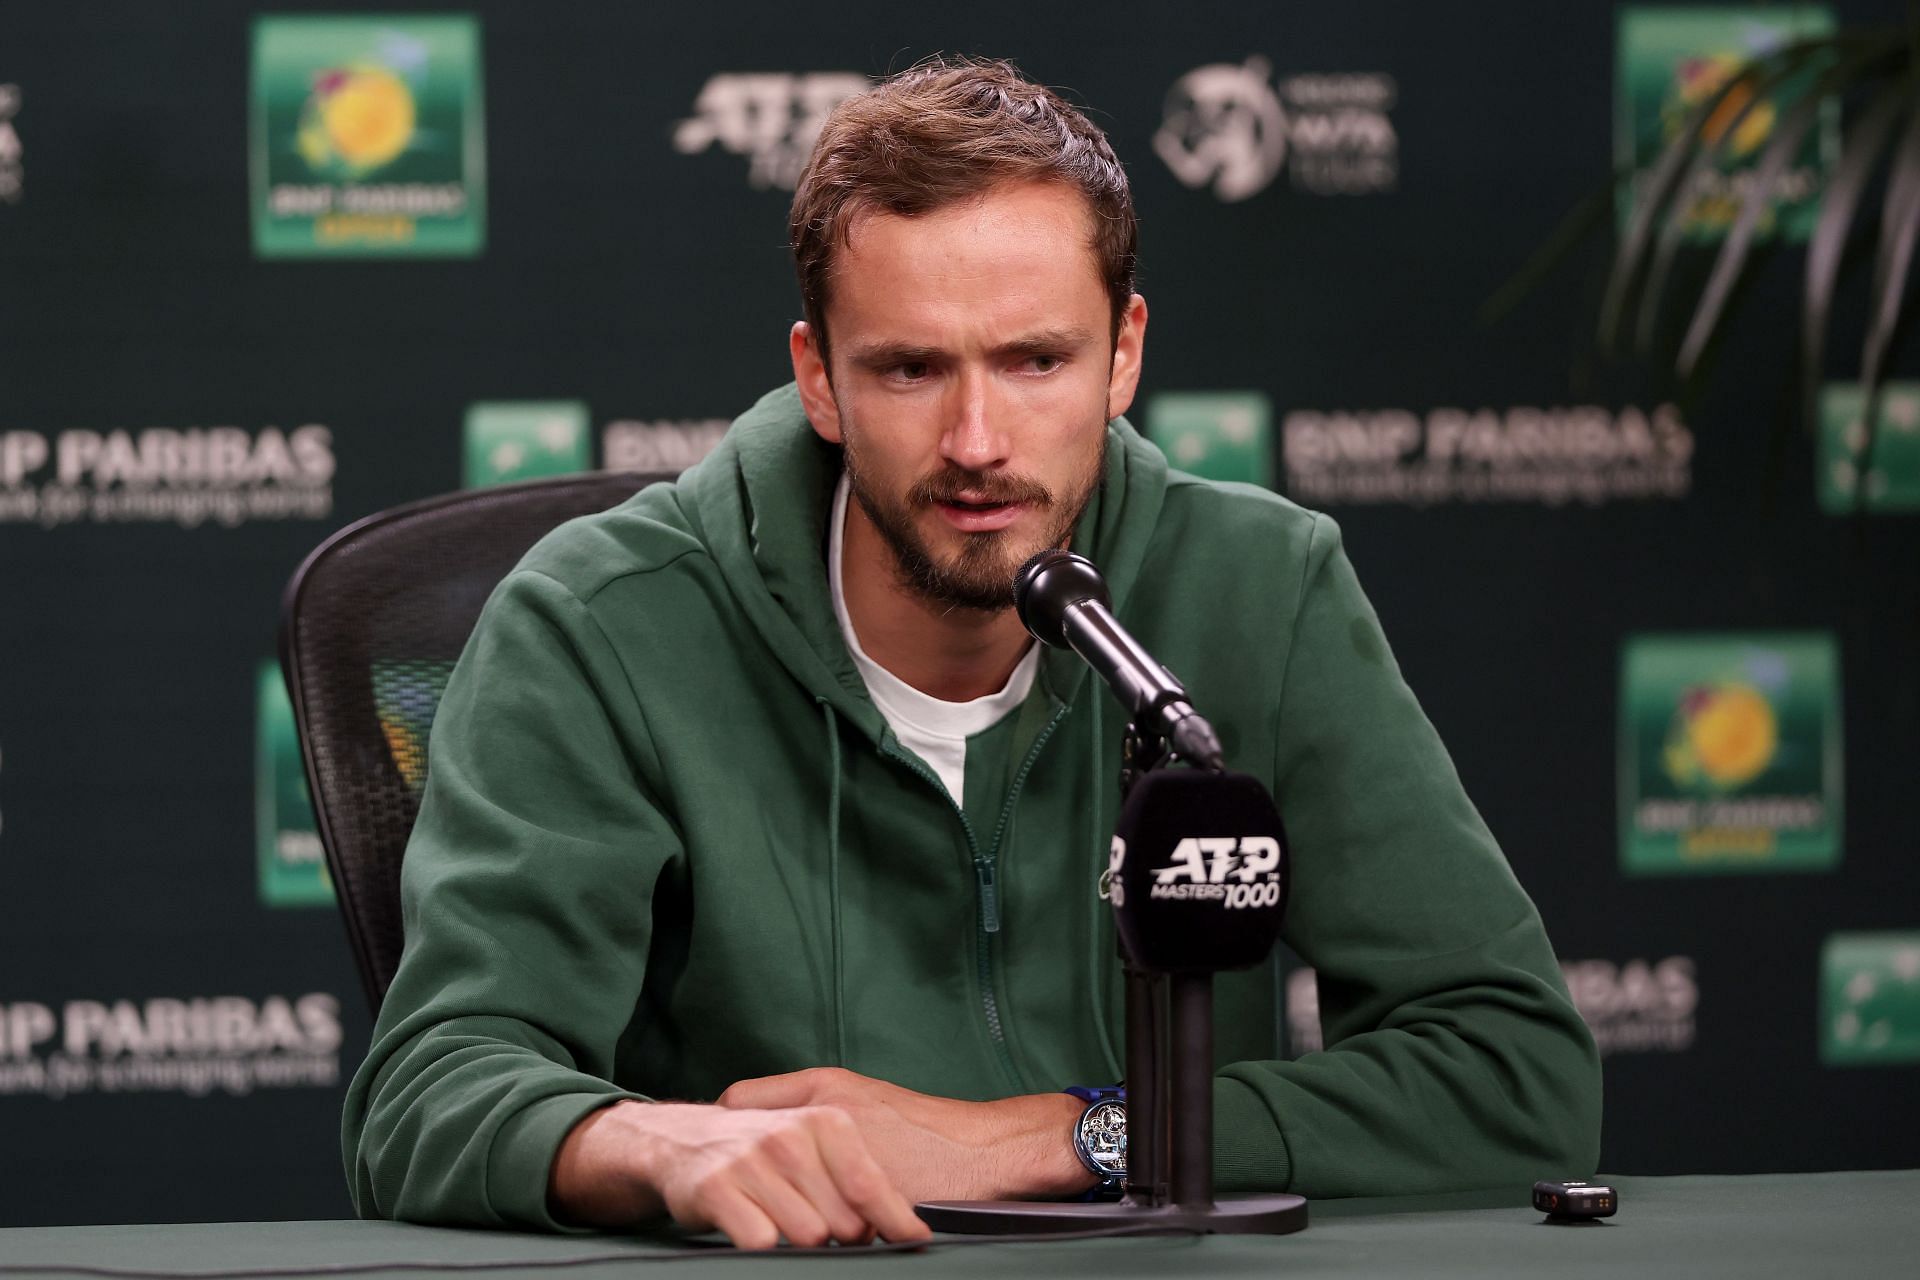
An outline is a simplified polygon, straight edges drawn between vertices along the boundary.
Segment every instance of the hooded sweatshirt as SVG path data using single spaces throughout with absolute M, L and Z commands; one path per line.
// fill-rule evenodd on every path
M 707 1100 L 743 1079 L 832 1064 L 934 1095 L 982 1100 L 1120 1079 L 1123 989 L 1110 909 L 1097 890 L 1118 813 L 1124 711 L 1074 654 L 1049 649 L 1026 701 L 967 743 L 963 807 L 890 731 L 851 659 L 830 600 L 825 549 L 840 452 L 812 432 L 791 385 L 762 398 L 703 463 L 607 512 L 567 523 L 539 543 L 494 592 L 448 684 L 431 736 L 429 778 L 401 876 L 406 950 L 347 1098 L 342 1143 L 356 1209 L 365 1217 L 560 1229 L 545 1201 L 550 1164 L 565 1134 L 589 1112 L 623 1098 Z M 1330 520 L 1264 490 L 1171 473 L 1157 449 L 1115 418 L 1102 481 L 1071 538 L 1104 572 L 1120 622 L 1180 677 L 1219 732 L 1228 765 L 1269 783 L 1288 830 L 1292 872 L 1284 942 L 1316 972 L 1325 1051 L 1284 1059 L 1277 963 L 1216 978 L 1215 1186 L 1325 1196 L 1410 1193 L 1586 1174 L 1597 1162 L 1601 1086 L 1596 1051 L 1568 996 L 1542 926 L 1396 666 Z

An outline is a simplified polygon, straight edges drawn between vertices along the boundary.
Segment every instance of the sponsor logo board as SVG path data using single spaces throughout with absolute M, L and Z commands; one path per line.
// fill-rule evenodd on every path
M 731 423 L 723 418 L 677 420 L 618 420 L 608 423 L 601 434 L 603 466 L 608 470 L 657 471 L 680 471 L 701 460 L 716 447 Z
M 1858 383 L 1835 383 L 1822 387 L 1816 481 L 1819 506 L 1830 515 L 1847 515 L 1863 509 L 1869 512 L 1920 512 L 1920 382 L 1884 383 L 1869 459 L 1864 396 Z
M 718 73 L 709 78 L 695 98 L 692 116 L 677 123 L 671 143 L 679 154 L 697 155 L 717 146 L 727 153 L 748 158 L 748 183 L 755 188 L 794 189 L 820 131 L 832 110 L 841 102 L 870 88 L 871 80 L 857 72 L 833 71 L 802 73 Z
M 17 204 L 24 198 L 24 148 L 17 123 L 22 103 L 22 91 L 18 84 L 0 82 L 0 203 Z
M 466 410 L 464 429 L 464 485 L 471 488 L 583 471 L 591 468 L 588 406 L 578 401 L 477 402 Z
M 1391 505 L 1421 507 L 1446 504 L 1602 505 L 1620 501 L 1670 501 L 1690 493 L 1693 437 L 1675 405 L 1661 404 L 1650 410 L 1593 406 L 1540 407 L 1337 410 L 1300 409 L 1288 412 L 1281 426 L 1285 492 L 1309 505 Z
M 484 245 L 485 168 L 479 28 L 471 15 L 320 16 L 275 14 L 256 18 L 253 35 L 251 150 L 252 223 L 255 253 L 262 258 L 425 256 L 474 256 Z
M 464 430 L 464 485 L 475 487 L 589 470 L 593 464 L 589 406 L 579 401 L 491 401 L 472 404 L 466 412 Z M 699 461 L 717 445 L 731 423 L 724 418 L 702 419 L 618 419 L 607 423 L 599 434 L 602 464 L 605 470 L 681 471 Z
M 1616 61 L 1616 166 L 1634 176 L 1621 193 L 1619 219 L 1625 226 L 1660 157 L 1698 106 L 1720 90 L 1739 68 L 1796 40 L 1828 33 L 1835 27 L 1832 11 L 1823 5 L 1783 5 L 1775 7 L 1628 7 L 1618 13 Z M 1721 146 L 1720 161 L 1703 169 L 1691 193 L 1684 193 L 1687 234 L 1697 242 L 1724 237 L 1758 178 L 1761 158 L 1788 110 L 1815 79 L 1811 71 L 1790 76 L 1758 101 L 1747 87 L 1734 88 L 1699 127 L 1703 146 Z M 1816 216 L 1819 196 L 1839 148 L 1839 100 L 1824 103 L 1774 189 L 1773 198 L 1757 229 L 1763 234 L 1782 233 L 1791 240 L 1806 240 Z
M 1628 874 L 1831 870 L 1840 860 L 1842 826 L 1842 752 L 1838 648 L 1832 636 L 1825 633 L 1757 633 L 1753 634 L 1643 635 L 1628 638 L 1622 660 L 1618 754 L 1621 865 Z
M 335 1087 L 340 1079 L 339 1049 L 343 1040 L 338 997 L 327 992 L 312 992 L 296 996 L 270 995 L 257 999 L 236 995 L 103 1000 L 75 999 L 56 1005 L 30 1001 L 0 1002 L 0 1095 L 34 1095 L 56 1100 L 87 1094 L 154 1093 L 243 1096 L 261 1090 Z
M 1163 450 L 1173 467 L 1208 479 L 1243 482 L 1268 487 L 1272 485 L 1272 407 L 1266 395 L 1258 391 L 1199 393 L 1157 393 L 1149 399 L 1146 412 L 1147 436 Z
M 1693 1047 L 1699 992 L 1694 959 L 1678 954 L 1655 960 L 1631 959 L 1621 963 L 1599 959 L 1561 961 L 1562 972 L 1574 1004 L 1591 1031 L 1602 1056 L 1624 1053 L 1679 1053 Z
M 333 511 L 332 483 L 336 466 L 331 429 L 317 423 L 285 429 L 275 426 L 252 429 L 230 426 L 94 430 L 77 428 L 48 433 L 25 430 L 0 431 L 0 524 L 33 524 L 47 529 L 74 523 L 214 525 L 230 529 L 254 521 L 325 520 Z
M 256 745 L 255 800 L 257 877 L 260 901 L 269 908 L 333 903 L 334 895 L 314 817 L 291 705 L 278 662 L 270 660 L 260 663 L 256 678 Z
M 1856 1066 L 1920 1062 L 1920 929 L 1897 932 L 1838 932 L 1827 939 L 1821 955 L 1820 1053 L 1823 1063 L 1830 1066 Z
M 1256 54 L 1241 64 L 1219 63 L 1198 67 L 1178 79 L 1166 95 L 1162 122 L 1151 141 L 1155 152 L 1185 187 L 1210 190 L 1221 202 L 1234 203 L 1259 194 L 1285 173 L 1293 190 L 1314 195 L 1370 194 L 1394 190 L 1399 176 L 1398 134 L 1390 116 L 1399 96 L 1395 78 L 1380 72 L 1286 73 L 1275 79 L 1269 60 Z

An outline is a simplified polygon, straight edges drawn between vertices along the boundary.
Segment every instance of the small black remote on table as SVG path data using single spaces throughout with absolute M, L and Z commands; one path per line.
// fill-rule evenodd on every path
M 1617 1212 L 1619 1197 L 1611 1186 L 1578 1181 L 1538 1181 L 1533 1186 L 1533 1207 L 1556 1221 L 1580 1221 L 1611 1217 Z

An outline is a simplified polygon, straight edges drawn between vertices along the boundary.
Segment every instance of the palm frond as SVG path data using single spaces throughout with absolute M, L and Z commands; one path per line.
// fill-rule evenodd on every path
M 1857 123 L 1830 175 L 1806 252 L 1801 355 L 1803 422 L 1815 422 L 1819 389 L 1824 367 L 1825 345 L 1840 268 L 1857 208 L 1895 125 L 1911 104 L 1913 89 L 1903 76 L 1877 91 Z
M 1864 481 L 1876 438 L 1886 357 L 1902 315 L 1906 283 L 1912 265 L 1916 236 L 1920 236 L 1920 111 L 1914 111 L 1894 155 L 1883 213 L 1881 233 L 1870 290 L 1869 325 L 1863 348 L 1861 366 L 1863 437 L 1855 462 L 1857 475 L 1863 478 L 1858 493 L 1863 504 L 1867 496 Z
M 1817 61 L 1834 54 L 1832 38 L 1826 37 L 1803 46 L 1796 54 L 1754 76 L 1747 98 L 1712 140 L 1700 139 L 1701 145 L 1690 148 L 1691 154 L 1673 199 L 1667 203 L 1654 253 L 1643 283 L 1635 343 L 1642 352 L 1651 349 L 1660 307 L 1678 249 L 1692 229 L 1693 196 L 1703 175 L 1723 162 L 1741 125 L 1756 108 L 1770 100 L 1775 90 Z
M 1746 65 L 1711 92 L 1683 119 L 1672 142 L 1660 156 L 1642 189 L 1634 193 L 1626 234 L 1615 257 L 1601 305 L 1598 333 L 1601 349 L 1612 351 L 1629 296 L 1663 213 L 1667 211 L 1703 139 L 1703 127 L 1737 90 L 1749 91 L 1749 105 L 1763 96 L 1756 89 L 1761 82 L 1776 83 L 1781 68 L 1797 69 L 1806 60 L 1833 46 L 1833 38 L 1824 35 L 1791 42 Z
M 1754 170 L 1754 176 L 1715 263 L 1680 348 L 1676 364 L 1682 378 L 1691 377 L 1720 320 L 1747 261 L 1762 218 L 1773 205 L 1775 191 L 1812 128 L 1828 108 L 1833 95 L 1855 79 L 1863 69 L 1900 51 L 1900 41 L 1888 40 L 1865 46 L 1831 66 L 1794 102 L 1780 122 Z

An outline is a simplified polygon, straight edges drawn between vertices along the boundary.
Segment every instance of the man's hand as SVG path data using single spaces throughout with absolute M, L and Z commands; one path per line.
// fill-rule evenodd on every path
M 547 1196 L 556 1215 L 585 1225 L 628 1227 L 666 1210 L 680 1224 L 694 1230 L 720 1229 L 740 1248 L 771 1248 L 783 1237 L 795 1245 L 866 1244 L 877 1234 L 891 1241 L 925 1240 L 931 1233 L 887 1177 L 846 1112 L 823 1106 L 749 1112 L 702 1105 L 626 1101 L 595 1111 L 574 1128 L 563 1141 L 551 1169 Z
M 968 1102 L 927 1095 L 838 1068 L 820 1068 L 735 1083 L 717 1100 L 720 1106 L 746 1114 L 792 1108 L 829 1108 L 847 1115 L 892 1183 L 909 1201 L 1053 1197 L 1077 1194 L 1097 1181 L 1081 1164 L 1072 1148 L 1071 1133 L 1084 1105 L 1067 1094 L 1028 1095 L 989 1102 Z

